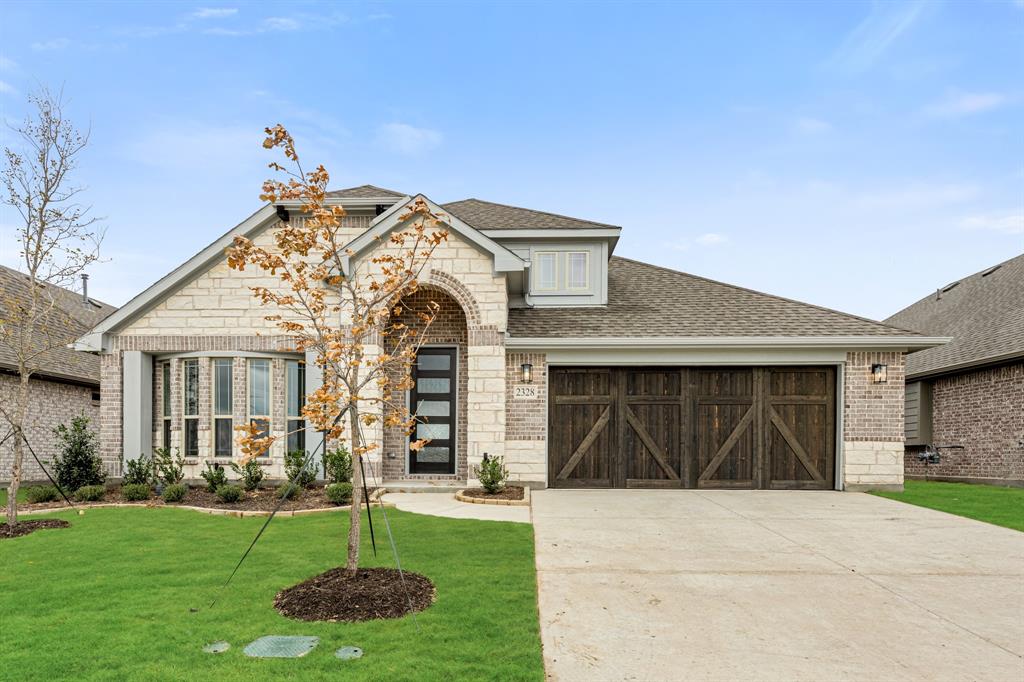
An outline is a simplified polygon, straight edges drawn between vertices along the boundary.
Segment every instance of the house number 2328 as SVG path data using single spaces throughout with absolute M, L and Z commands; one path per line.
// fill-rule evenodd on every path
M 514 399 L 536 399 L 539 395 L 537 386 L 527 385 L 518 385 L 514 387 Z

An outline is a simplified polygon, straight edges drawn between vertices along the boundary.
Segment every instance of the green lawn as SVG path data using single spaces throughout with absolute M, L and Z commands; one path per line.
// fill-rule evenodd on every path
M 177 680 L 325 679 L 434 680 L 457 679 L 542 680 L 543 671 L 537 612 L 532 526 L 521 524 L 445 519 L 388 510 L 404 568 L 428 575 L 437 586 L 437 602 L 415 618 L 354 624 L 298 622 L 281 617 L 272 607 L 273 596 L 281 589 L 341 563 L 347 514 L 329 513 L 274 520 L 214 609 L 207 606 L 264 519 L 229 518 L 173 509 L 91 509 L 83 517 L 67 511 L 52 516 L 70 520 L 72 528 L 38 531 L 26 537 L 0 541 L 0 646 L 5 674 L 20 680 L 88 679 Z M 301 659 L 249 659 L 241 651 L 248 642 L 268 634 L 319 635 L 320 646 Z M 364 566 L 393 565 L 386 538 L 378 537 L 379 559 L 373 559 L 364 517 Z M 340 662 L 333 651 L 347 644 L 365 649 L 363 659 Z M 232 645 L 227 654 L 213 655 L 200 651 L 207 642 L 224 639 Z M 382 532 L 382 519 L 375 509 L 375 530 Z
M 877 492 L 873 494 L 891 499 L 946 512 L 1018 530 L 1024 531 L 1024 489 L 945 482 L 906 480 L 904 492 Z

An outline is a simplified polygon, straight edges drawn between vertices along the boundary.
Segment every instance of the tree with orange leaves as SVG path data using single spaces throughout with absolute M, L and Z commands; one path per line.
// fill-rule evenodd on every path
M 359 261 L 347 246 L 351 236 L 342 228 L 343 208 L 327 202 L 328 171 L 321 165 L 310 171 L 304 170 L 291 135 L 282 125 L 266 129 L 265 149 L 283 151 L 288 167 L 275 162 L 268 165 L 285 180 L 266 180 L 259 198 L 269 202 L 299 202 L 301 216 L 278 224 L 273 233 L 273 246 L 264 249 L 245 237 L 236 237 L 228 252 L 228 266 L 239 271 L 251 265 L 276 278 L 280 285 L 251 287 L 254 297 L 270 310 L 266 317 L 294 341 L 293 350 L 312 354 L 322 373 L 322 385 L 306 396 L 303 417 L 328 439 L 348 439 L 353 459 L 353 492 L 346 565 L 347 572 L 353 576 L 358 568 L 361 523 L 363 461 L 378 447 L 377 439 L 364 437 L 363 428 L 400 428 L 411 434 L 416 418 L 401 398 L 412 385 L 412 368 L 420 345 L 439 307 L 436 303 L 414 313 L 421 323 L 411 327 L 401 322 L 402 314 L 410 311 L 403 301 L 419 289 L 419 278 L 437 247 L 448 239 L 445 221 L 419 199 L 404 207 L 397 228 L 379 242 L 371 255 Z M 275 439 L 252 424 L 241 428 L 239 443 L 246 459 L 266 452 Z M 421 449 L 427 441 L 417 440 L 409 443 L 412 450 Z

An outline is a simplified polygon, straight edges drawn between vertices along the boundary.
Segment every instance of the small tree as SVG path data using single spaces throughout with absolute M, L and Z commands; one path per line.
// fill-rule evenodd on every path
M 25 430 L 30 399 L 30 378 L 38 371 L 48 352 L 68 345 L 75 337 L 61 290 L 75 286 L 81 273 L 98 258 L 98 248 L 103 236 L 88 208 L 78 202 L 83 188 L 72 183 L 71 176 L 89 140 L 89 133 L 80 131 L 65 117 L 61 92 L 54 96 L 44 89 L 28 98 L 36 111 L 21 124 L 12 128 L 19 143 L 17 149 L 5 148 L 2 175 L 5 203 L 15 208 L 20 219 L 16 229 L 20 249 L 21 265 L 26 277 L 25 285 L 0 300 L 0 342 L 12 357 L 18 377 L 16 387 L 0 396 L 0 415 L 13 429 L 13 460 L 8 498 L 7 524 L 17 524 L 17 493 L 22 476 L 25 451 Z
M 437 247 L 449 237 L 445 223 L 420 199 L 405 207 L 398 219 L 401 227 L 380 241 L 373 256 L 356 263 L 355 254 L 345 248 L 351 237 L 342 229 L 343 207 L 326 203 L 329 174 L 322 165 L 307 173 L 303 168 L 292 137 L 282 125 L 266 129 L 265 149 L 281 149 L 290 167 L 274 163 L 269 166 L 287 179 L 265 181 L 260 199 L 274 203 L 287 199 L 301 203 L 302 218 L 284 222 L 273 232 L 273 248 L 264 248 L 241 236 L 228 251 L 228 266 L 241 271 L 249 264 L 278 279 L 279 287 L 252 287 L 255 298 L 276 311 L 266 317 L 295 340 L 294 350 L 313 353 L 322 371 L 323 384 L 308 396 L 302 415 L 329 439 L 348 440 L 353 472 L 353 496 L 349 528 L 346 570 L 354 576 L 358 566 L 361 527 L 362 461 L 379 446 L 362 435 L 362 427 L 402 428 L 411 433 L 415 419 L 401 398 L 412 385 L 411 371 L 419 346 L 439 306 L 433 302 L 427 311 L 415 312 L 421 323 L 410 328 L 399 320 L 407 309 L 403 300 L 419 289 L 419 277 Z M 250 425 L 239 440 L 248 458 L 266 451 L 274 440 Z M 426 441 L 416 440 L 409 445 L 414 450 L 422 448 Z M 379 346 L 379 352 L 371 352 L 370 346 Z
M 58 484 L 69 495 L 84 486 L 102 485 L 106 479 L 106 474 L 103 469 L 101 459 L 97 454 L 97 440 L 95 432 L 89 429 L 90 420 L 82 415 L 72 419 L 70 426 L 60 424 L 54 430 L 54 435 L 59 445 L 59 452 L 53 463 L 54 475 Z

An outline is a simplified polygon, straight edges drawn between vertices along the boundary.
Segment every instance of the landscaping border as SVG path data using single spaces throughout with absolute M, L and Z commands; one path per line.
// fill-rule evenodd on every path
M 110 508 L 156 508 L 183 509 L 213 515 L 231 516 L 236 518 L 259 517 L 266 517 L 271 515 L 272 511 L 262 510 L 242 510 L 202 507 L 187 505 L 161 504 L 152 504 L 153 500 L 130 503 L 93 503 L 77 504 L 73 507 L 55 507 L 42 509 L 18 510 L 18 516 L 61 512 L 75 509 Z M 351 509 L 351 504 L 342 506 L 297 510 L 282 510 L 277 512 L 277 516 L 284 517 L 289 517 L 328 512 L 347 511 Z M 377 502 L 386 491 L 382 488 L 377 488 L 370 496 L 370 502 Z M 389 508 L 395 508 L 392 503 L 382 503 Z
M 455 494 L 455 499 L 463 503 L 496 505 L 507 506 L 530 506 L 530 488 L 526 485 L 522 486 L 524 492 L 523 500 L 513 500 L 495 499 L 491 500 L 483 498 L 472 497 L 464 495 L 466 489 L 458 490 Z

